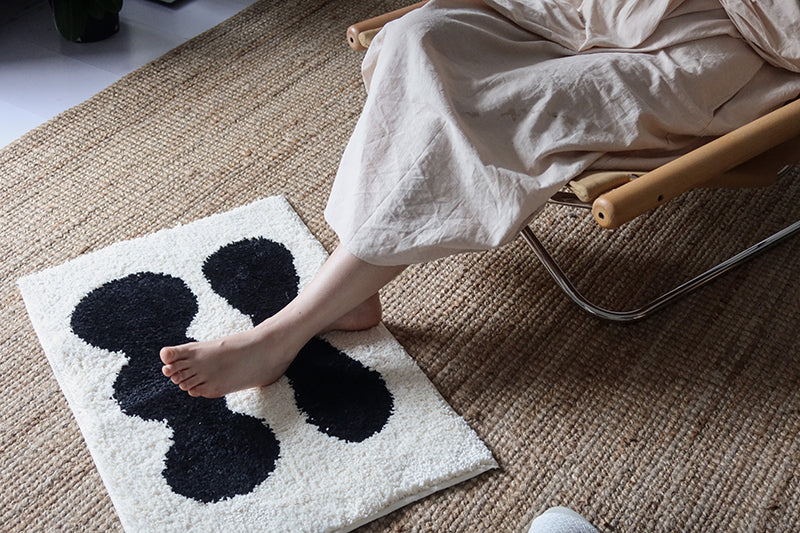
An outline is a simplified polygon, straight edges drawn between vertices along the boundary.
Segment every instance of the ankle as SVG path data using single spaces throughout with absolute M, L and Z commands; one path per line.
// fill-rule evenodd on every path
M 254 341 L 268 347 L 270 352 L 291 355 L 292 360 L 299 351 L 318 331 L 312 331 L 307 321 L 302 320 L 301 316 L 296 317 L 285 313 L 278 313 L 255 326 L 251 331 Z
M 365 301 L 326 327 L 324 331 L 340 330 L 349 331 L 358 331 L 368 329 L 379 324 L 382 318 L 382 308 L 379 296 L 376 294 Z

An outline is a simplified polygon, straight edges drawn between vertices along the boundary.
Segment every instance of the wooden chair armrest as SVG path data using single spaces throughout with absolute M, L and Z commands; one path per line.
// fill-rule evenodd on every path
M 366 49 L 374 36 L 384 25 L 403 16 L 407 13 L 424 5 L 428 1 L 425 0 L 409 6 L 380 15 L 352 25 L 348 28 L 346 33 L 348 42 L 353 49 L 357 51 L 361 51 Z
M 727 188 L 760 187 L 772 185 L 782 168 L 800 163 L 800 135 L 783 143 L 714 178 L 703 184 L 703 188 Z
M 597 198 L 593 204 L 593 215 L 598 224 L 606 228 L 615 228 L 683 193 L 703 185 L 719 175 L 759 155 L 800 135 L 800 100 L 796 100 L 779 108 L 668 163 Z

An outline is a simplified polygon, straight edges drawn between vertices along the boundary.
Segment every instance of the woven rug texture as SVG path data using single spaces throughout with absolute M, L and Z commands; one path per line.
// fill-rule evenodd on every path
M 489 447 L 501 468 L 405 507 L 360 529 L 364 531 L 520 531 L 546 508 L 559 504 L 576 510 L 603 531 L 800 531 L 800 305 L 800 240 L 794 238 L 640 324 L 625 326 L 604 323 L 585 314 L 561 293 L 521 240 L 487 253 L 462 255 L 412 267 L 383 291 L 386 325 L 451 405 Z M 8 531 L 119 531 L 120 524 L 75 422 L 35 336 L 15 279 L 108 245 L 232 209 L 271 195 L 283 194 L 329 252 L 337 240 L 321 216 L 339 158 L 366 98 L 359 72 L 361 55 L 347 48 L 343 35 L 347 25 L 401 6 L 397 1 L 264 0 L 132 74 L 0 150 L 1 297 L 0 372 L 1 388 L 0 523 Z M 599 230 L 582 210 L 548 207 L 532 226 L 582 290 L 601 303 L 624 309 L 655 296 L 800 217 L 800 167 L 769 188 L 751 191 L 697 191 L 615 231 Z

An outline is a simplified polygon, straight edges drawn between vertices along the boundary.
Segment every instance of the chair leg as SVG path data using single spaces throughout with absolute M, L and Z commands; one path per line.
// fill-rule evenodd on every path
M 756 244 L 653 300 L 642 307 L 629 311 L 614 311 L 597 306 L 580 294 L 557 263 L 534 234 L 529 226 L 524 227 L 521 233 L 524 239 L 532 249 L 534 253 L 553 277 L 556 282 L 569 297 L 584 310 L 597 317 L 614 322 L 625 323 L 634 322 L 645 318 L 681 297 L 691 292 L 759 254 L 788 237 L 800 231 L 800 220 Z

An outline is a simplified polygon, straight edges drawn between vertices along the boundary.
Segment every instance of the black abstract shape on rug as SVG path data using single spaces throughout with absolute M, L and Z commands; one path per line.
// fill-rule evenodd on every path
M 351 442 L 360 442 L 379 432 L 385 425 L 393 411 L 393 398 L 379 372 L 368 368 L 319 338 L 313 338 L 301 351 L 286 373 L 293 388 L 297 406 L 307 415 L 307 421 L 326 434 Z M 215 291 L 226 299 L 234 308 L 247 315 L 257 324 L 276 313 L 297 295 L 299 281 L 291 253 L 281 244 L 262 238 L 243 240 L 224 246 L 207 259 L 203 267 L 204 274 Z
M 380 374 L 376 371 L 368 368 L 335 348 L 325 341 L 316 337 L 307 343 L 287 370 L 286 375 L 292 385 L 298 407 L 307 415 L 307 421 L 326 434 L 351 442 L 361 442 L 382 430 L 393 411 L 393 398 Z
M 285 246 L 264 238 L 255 238 L 238 241 L 222 247 L 206 259 L 203 265 L 203 272 L 215 292 L 224 298 L 236 309 L 249 317 L 257 324 L 278 312 L 297 296 L 300 280 L 295 268 L 292 254 Z
M 123 352 L 128 358 L 128 364 L 122 368 L 114 384 L 114 397 L 125 414 L 149 420 L 166 421 L 173 431 L 173 444 L 167 453 L 163 475 L 171 488 L 178 494 L 206 503 L 249 493 L 273 472 L 280 452 L 279 443 L 272 430 L 259 419 L 230 411 L 224 399 L 193 398 L 162 375 L 159 354 L 160 347 L 191 342 L 185 333 L 198 310 L 196 299 L 183 280 L 167 275 L 146 272 L 134 274 L 107 283 L 89 293 L 81 300 L 72 313 L 71 326 L 76 335 L 91 345 L 106 350 Z

